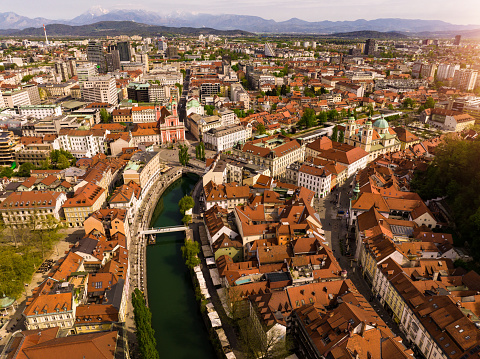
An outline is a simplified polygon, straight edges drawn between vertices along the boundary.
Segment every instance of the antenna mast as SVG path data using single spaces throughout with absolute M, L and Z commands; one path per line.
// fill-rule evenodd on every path
M 45 37 L 45 41 L 46 45 L 50 45 L 49 44 L 46 31 L 45 25 L 43 24 L 44 31 Z

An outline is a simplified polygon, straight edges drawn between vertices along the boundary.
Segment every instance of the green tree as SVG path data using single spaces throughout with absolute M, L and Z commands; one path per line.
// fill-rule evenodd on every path
M 266 130 L 264 125 L 260 123 L 258 125 L 257 123 L 256 129 L 257 133 L 261 135 L 266 134 Z
M 197 257 L 200 251 L 200 247 L 199 243 L 195 241 L 188 238 L 186 238 L 184 242 L 184 245 L 181 247 L 182 255 L 185 261 L 185 263 L 189 269 L 193 269 L 195 267 L 200 264 L 201 260 Z
M 12 168 L 10 167 L 3 167 L 0 172 L 0 178 L 1 178 L 5 177 L 10 178 L 14 176 L 14 172 Z
M 334 109 L 327 111 L 327 116 L 328 120 L 333 121 L 337 120 L 339 117 L 339 112 Z
M 33 79 L 34 76 L 32 75 L 25 75 L 24 77 L 23 75 L 21 82 L 28 82 L 32 79 Z
M 140 355 L 142 359 L 159 359 L 159 354 L 156 348 L 157 343 L 154 335 L 155 333 L 151 323 L 152 316 L 150 310 L 146 305 L 145 299 L 143 294 L 137 287 L 132 294 L 132 305 L 134 309 L 136 336 L 138 343 Z
M 203 142 L 201 140 L 198 145 L 195 147 L 196 155 L 196 159 L 204 161 L 205 159 L 205 146 Z
M 31 173 L 31 170 L 35 169 L 35 167 L 32 163 L 28 162 L 24 162 L 26 163 L 21 164 L 17 173 L 17 176 L 20 177 L 30 177 Z
M 100 114 L 101 122 L 104 123 L 108 123 L 112 121 L 113 116 L 106 111 L 106 109 L 102 109 L 100 110 Z
M 327 122 L 328 118 L 327 113 L 326 111 L 323 111 L 319 113 L 316 117 L 318 121 L 322 124 L 326 122 Z
M 184 215 L 184 218 L 183 216 L 182 221 L 184 225 L 188 225 L 191 221 L 192 220 L 192 216 L 190 215 Z
M 344 137 L 344 131 L 340 131 L 338 137 L 338 142 L 343 143 L 345 138 Z
M 428 109 L 433 109 L 435 106 L 435 102 L 433 98 L 432 97 L 428 97 L 425 103 L 424 107 Z
M 338 140 L 338 130 L 337 126 L 335 126 L 332 131 L 332 133 L 331 140 L 337 142 Z
M 190 159 L 190 155 L 188 152 L 188 146 L 180 144 L 179 147 L 178 156 L 179 154 L 179 161 L 181 165 L 186 166 L 188 165 Z
M 62 149 L 58 150 L 54 150 L 50 152 L 50 166 L 52 166 L 56 169 L 64 169 L 74 165 L 76 161 L 75 157 L 69 152 Z
M 178 204 L 180 211 L 184 216 L 186 212 L 187 211 L 192 208 L 193 208 L 195 203 L 193 198 L 190 196 L 185 196 L 181 198 Z
M 405 99 L 404 99 L 403 103 L 403 107 L 407 109 L 408 108 L 413 109 L 413 108 L 415 105 L 415 101 L 411 98 L 407 98 Z
M 305 108 L 302 116 L 300 120 L 299 122 L 298 120 L 298 125 L 303 127 L 308 128 L 315 126 L 317 123 L 316 115 L 314 110 L 310 108 Z
M 213 116 L 215 108 L 215 106 L 211 105 L 205 105 L 204 107 L 205 113 L 209 116 Z

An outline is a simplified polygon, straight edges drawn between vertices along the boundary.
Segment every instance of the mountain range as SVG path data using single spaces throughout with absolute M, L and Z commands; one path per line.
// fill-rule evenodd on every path
M 45 26 L 47 33 L 50 38 L 54 36 L 61 37 L 69 36 L 72 37 L 93 37 L 116 36 L 125 35 L 130 36 L 134 35 L 147 36 L 161 36 L 184 35 L 190 36 L 209 35 L 238 36 L 252 36 L 255 34 L 241 30 L 220 30 L 209 28 L 173 27 L 151 25 L 130 21 L 102 21 L 93 24 L 83 25 L 50 24 Z M 15 36 L 43 37 L 44 33 L 43 27 L 30 27 L 23 29 L 16 30 L 14 29 L 0 30 L 0 35 Z
M 392 18 L 385 18 L 372 20 L 338 21 L 324 21 L 310 22 L 295 18 L 284 21 L 269 20 L 258 16 L 226 14 L 214 15 L 201 13 L 197 14 L 186 12 L 176 12 L 169 14 L 161 14 L 153 11 L 141 10 L 108 10 L 97 6 L 91 8 L 86 12 L 70 20 L 37 18 L 32 19 L 12 12 L 0 13 L 0 29 L 24 29 L 28 27 L 40 27 L 44 24 L 87 25 L 107 21 L 132 21 L 156 26 L 210 28 L 221 30 L 234 30 L 238 29 L 251 32 L 262 33 L 296 33 L 325 34 L 342 33 L 356 31 L 373 31 L 386 32 L 393 31 L 409 33 L 434 32 L 456 32 L 480 29 L 480 25 L 457 25 L 437 20 L 420 20 Z

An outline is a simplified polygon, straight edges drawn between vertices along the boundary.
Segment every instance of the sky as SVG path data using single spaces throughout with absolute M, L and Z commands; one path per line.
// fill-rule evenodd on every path
M 171 1 L 163 0 L 143 0 L 136 2 L 129 0 L 42 0 L 24 0 L 8 1 L 2 0 L 0 4 L 0 12 L 12 11 L 20 15 L 31 17 L 42 17 L 50 19 L 71 19 L 83 13 L 93 6 L 100 6 L 107 9 L 143 9 L 166 14 L 174 11 L 216 14 L 256 15 L 268 19 L 282 21 L 295 17 L 309 21 L 317 21 L 328 20 L 335 21 L 364 19 L 368 20 L 380 18 L 392 17 L 410 19 L 441 20 L 455 24 L 480 24 L 480 0 L 328 0 L 180 0 Z

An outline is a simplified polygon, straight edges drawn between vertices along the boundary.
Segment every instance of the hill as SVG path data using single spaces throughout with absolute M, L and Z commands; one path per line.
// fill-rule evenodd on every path
M 232 36 L 236 35 L 249 36 L 254 34 L 241 30 L 226 30 L 226 31 L 209 28 L 175 27 L 156 26 L 129 21 L 103 21 L 97 23 L 86 25 L 74 26 L 62 24 L 52 24 L 46 25 L 47 34 L 51 37 L 56 36 L 67 37 L 90 37 L 131 35 L 150 36 L 164 36 L 178 34 L 178 35 L 199 36 L 200 34 L 207 35 L 215 35 Z M 31 27 L 21 30 L 1 30 L 0 34 L 12 36 L 41 37 L 44 35 L 42 26 L 37 28 Z

